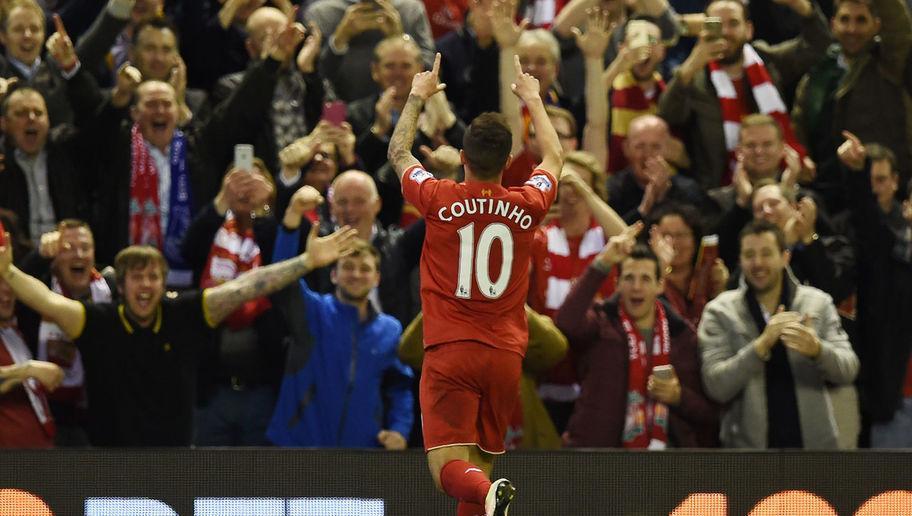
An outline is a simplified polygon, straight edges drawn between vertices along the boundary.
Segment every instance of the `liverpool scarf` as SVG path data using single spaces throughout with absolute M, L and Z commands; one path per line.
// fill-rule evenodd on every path
M 182 131 L 176 130 L 171 144 L 169 160 L 171 181 L 168 212 L 166 216 L 167 226 L 163 233 L 160 213 L 161 205 L 159 195 L 159 174 L 138 125 L 134 123 L 131 132 L 131 164 L 129 241 L 131 245 L 151 245 L 160 249 L 167 260 L 170 268 L 178 274 L 188 269 L 181 256 L 180 247 L 183 237 L 190 225 L 192 216 L 191 188 L 187 160 L 187 143 Z M 169 284 L 175 283 L 169 280 Z
M 624 448 L 636 448 L 665 449 L 668 441 L 668 418 L 669 414 L 667 406 L 650 398 L 647 391 L 647 380 L 654 366 L 669 364 L 670 348 L 670 335 L 667 317 L 662 304 L 656 299 L 655 304 L 655 322 L 651 350 L 647 345 L 643 337 L 620 303 L 618 308 L 620 320 L 628 342 L 629 357 L 627 405 L 622 439 Z
M 200 287 L 206 289 L 231 280 L 245 272 L 261 265 L 261 251 L 254 237 L 253 228 L 240 229 L 233 213 L 228 210 L 224 223 L 215 235 L 208 259 L 200 280 Z M 272 306 L 267 298 L 261 297 L 246 302 L 225 319 L 225 323 L 231 330 L 239 330 L 250 326 L 257 316 Z
M 744 43 L 743 48 L 743 57 L 744 75 L 750 84 L 753 96 L 760 112 L 773 117 L 780 125 L 785 142 L 797 151 L 803 158 L 806 154 L 805 149 L 796 138 L 784 103 L 760 57 L 750 44 Z M 719 99 L 722 112 L 724 137 L 729 160 L 727 168 L 722 177 L 722 185 L 730 184 L 736 161 L 735 151 L 739 141 L 739 132 L 742 118 L 746 115 L 743 111 L 732 80 L 717 61 L 709 61 L 710 78 Z
M 64 370 L 65 376 L 59 388 L 51 395 L 52 399 L 62 401 L 66 400 L 79 401 L 82 396 L 85 374 L 80 352 L 76 349 L 75 345 L 57 324 L 48 320 L 42 320 L 39 327 L 38 340 L 38 359 L 55 363 Z M 98 271 L 93 269 L 91 273 L 90 294 L 93 303 L 110 303 L 112 298 L 110 287 Z M 56 276 L 52 276 L 51 288 L 54 292 L 71 298 L 70 294 L 63 288 Z

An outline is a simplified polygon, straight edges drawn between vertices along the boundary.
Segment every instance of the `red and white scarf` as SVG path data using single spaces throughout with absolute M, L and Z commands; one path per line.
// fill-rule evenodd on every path
M 146 146 L 138 125 L 134 124 L 131 131 L 132 168 L 130 190 L 130 217 L 129 236 L 131 245 L 152 245 L 159 249 L 163 249 L 163 232 L 161 226 L 158 170 Z
M 647 389 L 647 380 L 654 366 L 669 364 L 670 348 L 670 336 L 667 316 L 661 303 L 657 300 L 655 304 L 655 322 L 652 349 L 648 350 L 645 340 L 620 303 L 618 309 L 620 320 L 628 341 L 629 355 L 627 405 L 622 439 L 624 448 L 636 448 L 665 449 L 668 441 L 668 418 L 669 414 L 667 406 L 650 398 Z
M 28 377 L 22 384 L 37 418 L 48 437 L 53 438 L 56 432 L 56 428 L 48 406 L 44 390 L 40 383 L 34 378 Z M 15 364 L 23 364 L 29 361 L 32 357 L 19 331 L 13 327 L 0 328 L 0 342 L 6 349 Z
M 743 57 L 744 75 L 751 86 L 752 93 L 760 112 L 774 118 L 780 125 L 785 142 L 797 151 L 802 157 L 806 155 L 806 151 L 796 138 L 785 105 L 762 60 L 750 44 L 744 43 L 743 48 Z M 735 151 L 738 144 L 741 120 L 748 113 L 744 113 L 732 80 L 717 61 L 709 61 L 710 78 L 719 99 L 722 111 L 724 136 L 729 159 L 728 167 L 722 177 L 722 185 L 730 184 L 736 161 Z
M 201 288 L 213 287 L 233 279 L 247 271 L 259 267 L 261 263 L 261 251 L 255 239 L 253 228 L 240 229 L 233 213 L 228 211 L 223 224 L 216 234 L 200 282 Z M 225 323 L 230 329 L 237 330 L 250 326 L 259 314 L 272 307 L 267 297 L 260 297 L 246 302 L 225 319 Z
M 54 350 L 55 345 L 75 346 L 66 334 L 59 327 L 56 323 L 43 319 L 40 324 L 38 335 L 38 359 L 55 363 L 64 370 L 65 375 L 60 387 L 50 396 L 55 400 L 77 400 L 81 397 L 85 374 L 80 352 L 76 350 L 71 360 Z M 112 299 L 110 287 L 98 271 L 93 269 L 91 273 L 90 296 L 93 303 L 109 303 Z M 62 286 L 56 276 L 52 276 L 51 283 L 51 288 L 54 292 L 72 299 L 71 295 Z

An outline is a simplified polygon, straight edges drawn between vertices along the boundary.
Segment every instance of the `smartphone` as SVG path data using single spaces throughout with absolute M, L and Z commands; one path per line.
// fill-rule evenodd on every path
M 249 144 L 236 144 L 234 148 L 234 167 L 238 169 L 253 172 L 253 145 Z
M 0 246 L 4 246 L 6 244 L 5 231 L 4 225 L 3 224 L 1 219 L 0 221 Z
M 708 39 L 713 40 L 718 39 L 722 37 L 722 25 L 721 18 L 717 17 L 705 17 L 703 24 L 703 29 L 706 31 Z
M 674 369 L 672 365 L 669 364 L 665 365 L 660 365 L 653 367 L 652 372 L 653 375 L 662 380 L 671 380 L 674 376 Z
M 321 118 L 334 126 L 340 126 L 347 119 L 347 105 L 342 101 L 332 101 L 324 104 Z

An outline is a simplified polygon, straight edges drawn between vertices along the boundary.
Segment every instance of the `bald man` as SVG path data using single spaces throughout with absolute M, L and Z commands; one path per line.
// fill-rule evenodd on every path
M 182 131 L 177 126 L 178 113 L 176 92 L 169 83 L 149 80 L 137 87 L 128 123 L 124 123 L 109 99 L 105 99 L 81 67 L 69 81 L 68 90 L 74 106 L 102 106 L 99 114 L 84 112 L 77 115 L 77 124 L 87 135 L 89 150 L 99 158 L 95 170 L 98 178 L 105 178 L 93 192 L 93 212 L 92 229 L 97 238 L 96 256 L 100 263 L 111 263 L 116 252 L 132 244 L 150 244 L 160 249 L 167 259 L 171 272 L 167 282 L 172 287 L 190 286 L 192 274 L 180 255 L 180 244 L 194 214 L 217 194 L 234 143 L 253 141 L 257 128 L 249 121 L 262 107 L 248 101 L 259 85 L 247 83 L 246 88 L 239 88 L 233 101 L 220 107 L 203 125 Z M 272 46 L 266 60 L 276 70 L 304 39 L 304 29 L 298 24 L 288 24 Z
M 695 206 L 699 208 L 704 205 L 705 194 L 694 180 L 675 173 L 663 156 L 667 155 L 671 134 L 667 123 L 656 115 L 643 115 L 634 119 L 629 125 L 627 137 L 623 144 L 624 153 L 628 163 L 627 167 L 612 176 L 609 182 L 609 205 L 629 224 L 646 219 L 659 207 L 672 201 Z
M 242 84 L 257 84 L 256 88 L 245 93 L 243 101 L 256 107 L 250 111 L 256 115 L 252 120 L 257 130 L 253 143 L 256 156 L 262 158 L 268 169 L 277 174 L 280 169 L 278 155 L 279 151 L 296 140 L 309 134 L 320 120 L 324 87 L 315 65 L 317 51 L 308 62 L 296 62 L 294 55 L 288 55 L 280 64 L 263 57 L 268 34 L 280 32 L 288 23 L 287 15 L 273 7 L 259 7 L 247 18 L 245 47 L 251 63 L 245 71 L 228 74 L 219 79 L 213 90 L 213 105 L 222 105 L 236 95 Z
M 327 195 L 329 216 L 320 221 L 319 235 L 330 234 L 338 227 L 348 225 L 357 231 L 358 237 L 371 243 L 381 255 L 379 285 L 370 296 L 377 309 L 395 317 L 406 325 L 417 313 L 417 301 L 408 287 L 410 270 L 405 270 L 400 241 L 403 234 L 403 230 L 395 226 L 384 228 L 377 219 L 382 203 L 374 179 L 364 171 L 350 170 L 338 175 L 331 184 Z M 331 266 L 310 272 L 306 279 L 311 289 L 319 293 L 333 293 L 335 289 L 330 277 Z M 296 230 L 302 222 L 297 220 L 290 223 L 287 218 L 283 223 L 287 230 Z M 304 249 L 307 228 L 302 228 L 300 250 Z M 299 196 L 309 187 L 305 186 L 294 195 Z M 296 202 L 293 196 L 291 204 Z

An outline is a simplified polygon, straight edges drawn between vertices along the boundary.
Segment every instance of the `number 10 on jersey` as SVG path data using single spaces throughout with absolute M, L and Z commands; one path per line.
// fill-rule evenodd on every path
M 479 236 L 477 246 L 475 244 L 475 224 L 474 222 L 460 228 L 457 232 L 460 240 L 457 284 L 455 294 L 457 298 L 472 299 L 472 280 L 474 275 L 475 283 L 483 296 L 489 299 L 497 299 L 503 294 L 507 287 L 511 276 L 513 257 L 513 236 L 508 226 L 502 223 L 491 223 L 484 227 Z M 491 249 L 495 240 L 499 240 L 502 248 L 502 259 L 499 273 L 496 279 L 492 281 L 489 272 L 489 264 Z

